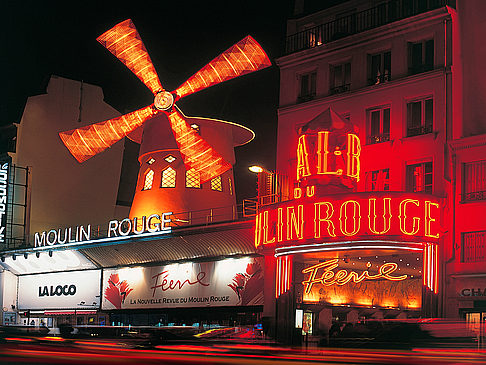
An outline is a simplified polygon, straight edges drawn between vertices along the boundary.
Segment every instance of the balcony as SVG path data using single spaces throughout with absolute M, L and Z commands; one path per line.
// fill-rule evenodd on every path
M 288 36 L 286 40 L 285 55 L 303 50 L 312 48 L 358 33 L 372 29 L 403 19 L 433 10 L 447 5 L 452 1 L 448 0 L 422 0 L 418 1 L 404 0 L 391 0 L 378 6 L 337 19 L 331 22 L 322 24 L 298 33 Z
M 410 137 L 422 135 L 432 133 L 432 125 L 421 125 L 423 126 L 412 127 L 408 127 L 407 130 L 407 137 Z
M 485 200 L 486 200 L 486 191 L 476 191 L 474 192 L 468 192 L 463 194 L 462 197 L 462 202 L 482 201 Z
M 389 141 L 390 140 L 390 136 L 389 133 L 383 133 L 385 134 L 373 135 L 368 137 L 368 144 L 375 144 Z
M 341 85 L 333 87 L 330 88 L 330 94 L 332 95 L 346 92 L 350 90 L 350 84 L 344 84 L 342 85 Z

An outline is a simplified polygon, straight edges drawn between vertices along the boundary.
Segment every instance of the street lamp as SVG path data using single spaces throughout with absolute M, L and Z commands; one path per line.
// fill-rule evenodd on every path
M 258 201 L 260 205 L 264 205 L 273 203 L 277 201 L 276 196 L 277 192 L 276 185 L 276 174 L 268 170 L 261 166 L 257 165 L 253 165 L 249 167 L 250 172 L 257 173 L 258 183 Z

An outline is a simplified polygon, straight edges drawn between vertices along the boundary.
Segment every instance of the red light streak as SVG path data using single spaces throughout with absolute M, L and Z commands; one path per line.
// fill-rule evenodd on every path
M 125 115 L 88 126 L 64 132 L 58 134 L 65 145 L 78 162 L 82 163 L 97 154 L 101 152 L 129 134 L 144 123 L 144 121 L 153 115 L 153 110 L 151 106 L 146 107 Z
M 232 168 L 231 164 L 225 161 L 221 155 L 208 144 L 205 140 L 201 138 L 195 130 L 191 128 L 181 114 L 174 107 L 174 111 L 168 114 L 173 133 L 184 161 L 186 168 L 191 169 L 193 168 L 200 173 L 201 184 L 216 176 L 220 175 Z
M 259 44 L 251 36 L 247 36 L 214 59 L 191 77 L 174 92 L 180 98 L 181 98 L 221 82 L 252 72 L 271 66 L 271 62 Z
M 118 24 L 98 37 L 97 41 L 110 51 L 116 57 L 132 71 L 154 94 L 163 90 L 163 89 L 151 60 L 141 39 L 132 21 L 129 19 Z
M 292 259 L 289 255 L 284 257 L 277 258 L 276 267 L 276 290 L 275 294 L 277 299 L 281 294 L 286 292 L 290 289 L 292 278 Z

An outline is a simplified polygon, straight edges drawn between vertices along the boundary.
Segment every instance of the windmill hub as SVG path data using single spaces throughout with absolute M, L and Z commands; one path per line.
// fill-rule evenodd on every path
M 155 97 L 154 101 L 154 105 L 156 109 L 165 111 L 170 109 L 173 106 L 174 102 L 174 98 L 172 94 L 166 91 L 161 91 L 156 94 Z

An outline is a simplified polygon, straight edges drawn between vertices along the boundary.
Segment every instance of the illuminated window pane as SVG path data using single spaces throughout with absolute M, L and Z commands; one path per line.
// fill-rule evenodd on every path
M 168 155 L 164 160 L 169 163 L 171 163 L 177 159 L 174 156 L 170 155 Z
M 154 175 L 154 171 L 152 170 L 148 170 L 148 171 L 145 175 L 145 180 L 143 190 L 149 190 L 152 188 Z
M 152 158 L 148 159 L 146 163 L 149 165 L 152 165 L 155 161 L 155 159 L 151 157 Z
M 222 180 L 221 176 L 217 176 L 211 180 L 211 189 L 217 191 L 222 191 Z
M 419 192 L 432 193 L 433 187 L 433 174 L 432 162 L 426 162 L 407 166 L 407 191 L 412 192 Z
M 191 188 L 200 188 L 200 176 L 198 172 L 194 169 L 193 169 L 186 171 L 186 187 Z
M 161 187 L 164 188 L 172 188 L 176 186 L 176 172 L 173 168 L 169 167 L 167 169 L 163 170 L 162 175 Z

